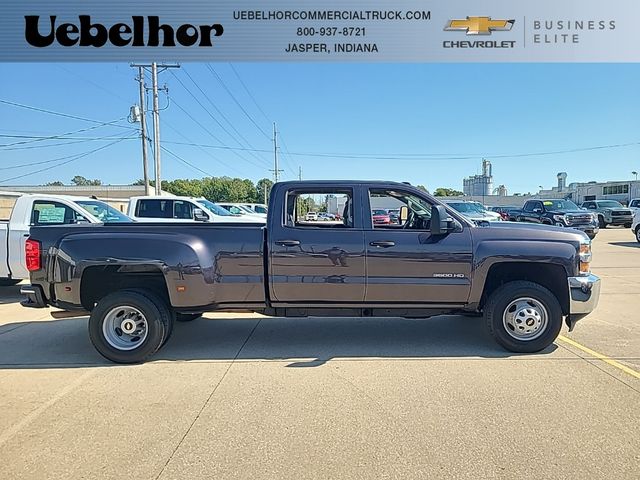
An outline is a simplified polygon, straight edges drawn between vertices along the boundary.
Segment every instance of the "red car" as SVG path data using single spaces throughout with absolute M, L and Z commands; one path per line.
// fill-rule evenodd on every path
M 391 222 L 390 216 L 386 210 L 378 209 L 374 210 L 372 210 L 372 215 L 373 223 L 376 224 L 390 224 Z

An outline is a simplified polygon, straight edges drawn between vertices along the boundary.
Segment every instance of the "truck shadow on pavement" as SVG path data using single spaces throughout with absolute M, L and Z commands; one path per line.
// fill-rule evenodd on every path
M 640 242 L 609 242 L 609 245 L 616 246 L 629 247 L 636 248 L 640 248 Z
M 21 285 L 14 285 L 16 286 L 4 287 L 0 287 L 0 305 L 5 304 L 18 303 L 26 297 L 20 294 Z
M 507 358 L 519 355 L 502 350 L 486 333 L 482 319 L 457 316 L 441 316 L 428 319 L 368 318 L 252 318 L 216 319 L 201 318 L 189 323 L 177 323 L 172 336 L 164 347 L 148 361 L 288 361 L 287 367 L 315 367 L 335 358 L 364 360 L 387 359 L 421 359 L 451 357 Z M 86 317 L 77 319 L 52 320 L 12 323 L 0 326 L 0 369 L 73 368 L 115 366 L 95 352 L 88 337 Z M 558 347 L 553 345 L 537 355 L 548 355 Z

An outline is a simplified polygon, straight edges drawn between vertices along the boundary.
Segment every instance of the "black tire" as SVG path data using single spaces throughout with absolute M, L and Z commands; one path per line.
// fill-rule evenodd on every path
M 632 224 L 630 223 L 626 223 L 625 225 L 624 223 L 624 228 L 631 228 Z
M 13 286 L 17 285 L 21 280 L 20 279 L 0 278 L 0 287 L 6 287 Z
M 607 225 L 605 221 L 604 222 L 604 217 L 600 216 L 598 218 L 599 223 L 599 227 L 602 229 L 606 229 Z
M 639 224 L 636 228 L 635 233 L 636 240 L 640 243 L 640 226 Z
M 200 313 L 189 314 L 181 313 L 176 313 L 176 321 L 181 322 L 190 322 L 197 319 L 201 317 L 203 315 Z
M 167 325 L 165 325 L 165 337 L 161 346 L 164 346 L 168 341 L 172 335 L 176 318 L 176 314 L 168 301 L 159 294 L 153 292 L 149 290 L 143 289 L 132 288 L 127 290 L 129 291 L 136 292 L 140 294 L 145 296 L 156 304 L 162 304 L 168 309 L 170 313 L 170 317 Z
M 171 323 L 172 317 L 171 311 L 163 301 L 158 302 L 153 294 L 145 292 L 128 290 L 122 290 L 110 294 L 101 299 L 94 308 L 89 319 L 89 335 L 92 343 L 100 354 L 112 362 L 127 364 L 144 362 L 159 350 L 166 338 L 166 333 Z M 132 307 L 144 315 L 146 322 L 147 335 L 138 347 L 129 350 L 115 347 L 105 337 L 103 326 L 109 315 L 116 311 L 119 307 Z M 120 314 L 114 313 L 116 317 Z
M 525 281 L 515 281 L 504 284 L 491 294 L 485 305 L 484 316 L 489 331 L 498 344 L 510 351 L 518 353 L 531 353 L 540 351 L 552 344 L 557 337 L 562 327 L 563 316 L 561 307 L 556 297 L 546 288 L 536 283 Z M 522 298 L 530 298 L 540 303 L 546 311 L 547 320 L 537 337 L 527 340 L 515 338 L 513 333 L 509 333 L 502 316 L 511 303 Z

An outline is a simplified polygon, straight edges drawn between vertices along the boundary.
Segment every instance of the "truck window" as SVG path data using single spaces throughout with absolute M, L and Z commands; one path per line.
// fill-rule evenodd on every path
M 173 218 L 180 219 L 193 219 L 193 205 L 191 202 L 179 200 L 174 200 L 174 211 Z
M 384 228 L 391 229 L 430 230 L 431 211 L 432 205 L 428 202 L 412 193 L 407 192 L 395 189 L 370 189 L 369 194 L 372 219 L 372 224 L 374 229 Z M 399 214 L 400 210 L 403 206 L 408 208 L 408 216 L 406 220 L 401 219 Z
M 319 189 L 314 191 L 306 190 L 302 191 L 292 190 L 288 191 L 286 197 L 286 209 L 284 223 L 288 227 L 307 228 L 354 228 L 353 207 L 353 195 L 351 190 L 345 191 L 325 190 Z
M 142 199 L 137 201 L 136 216 L 143 218 L 173 218 L 173 200 L 155 199 Z
M 532 201 L 527 201 L 523 209 L 524 212 L 532 212 L 537 208 L 542 208 L 542 206 L 540 202 Z
M 40 200 L 35 200 L 33 204 L 31 216 L 31 225 L 37 226 L 44 225 L 53 225 L 74 224 L 80 221 L 88 221 L 83 216 L 70 207 L 60 202 Z

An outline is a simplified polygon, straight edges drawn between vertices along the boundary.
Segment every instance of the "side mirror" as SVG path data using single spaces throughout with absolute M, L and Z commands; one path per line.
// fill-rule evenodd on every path
M 400 224 L 404 224 L 407 221 L 408 217 L 408 207 L 406 206 L 402 206 L 400 207 L 399 218 Z
M 450 223 L 449 216 L 445 208 L 441 205 L 433 205 L 431 212 L 431 235 L 444 235 L 449 233 L 453 228 Z
M 202 209 L 196 208 L 193 210 L 193 219 L 196 221 L 205 222 L 209 220 L 209 217 Z

